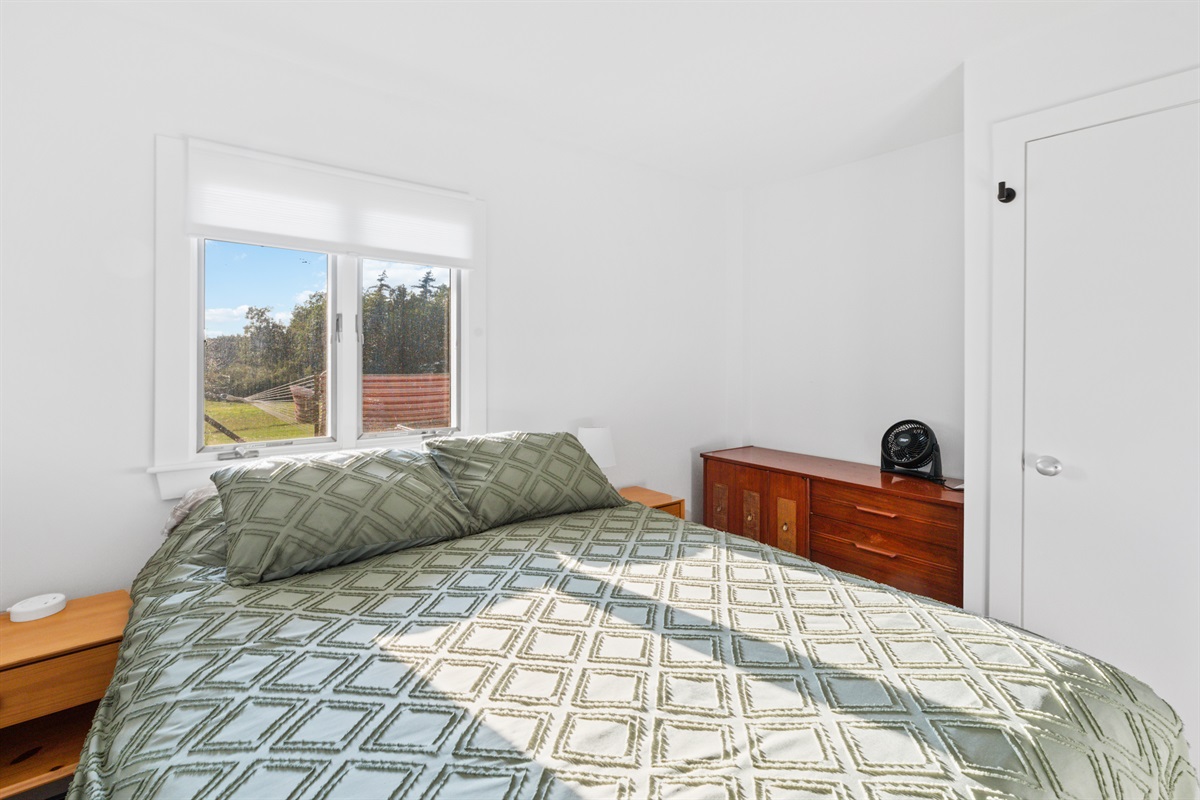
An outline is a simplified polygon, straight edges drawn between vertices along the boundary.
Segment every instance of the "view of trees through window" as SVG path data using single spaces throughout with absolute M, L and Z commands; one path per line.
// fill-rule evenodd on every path
M 361 401 L 363 433 L 410 429 L 415 430 L 445 428 L 450 426 L 450 269 L 419 267 L 367 259 L 363 263 L 362 308 L 363 332 Z
M 205 446 L 329 436 L 328 370 L 329 360 L 327 289 L 330 282 L 330 257 L 325 254 L 208 240 L 204 242 L 205 335 L 203 375 Z M 450 270 L 366 260 L 363 264 L 362 322 L 363 330 L 361 403 L 363 432 L 445 427 L 449 426 L 449 346 Z M 344 335 L 354 338 L 354 321 L 346 320 Z

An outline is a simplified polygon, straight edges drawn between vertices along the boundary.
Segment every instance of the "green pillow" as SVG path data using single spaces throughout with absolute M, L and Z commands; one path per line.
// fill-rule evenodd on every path
M 232 585 L 247 585 L 315 571 L 393 551 L 472 534 L 471 516 L 427 453 L 397 450 L 364 450 L 295 457 L 267 458 L 246 465 L 227 468 L 213 474 L 229 531 L 227 578 Z
M 511 432 L 460 438 L 442 438 L 427 440 L 426 446 L 474 516 L 478 531 L 523 520 L 591 509 L 616 507 L 627 504 L 573 434 L 567 433 L 533 433 Z

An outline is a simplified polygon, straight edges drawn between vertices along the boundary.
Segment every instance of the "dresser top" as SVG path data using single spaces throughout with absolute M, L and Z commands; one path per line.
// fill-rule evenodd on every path
M 950 506 L 963 507 L 963 492 L 949 490 L 932 481 L 880 471 L 878 466 L 800 454 L 752 446 L 747 446 L 703 453 L 700 457 L 779 472 L 814 478 L 891 493 L 900 496 L 924 500 Z

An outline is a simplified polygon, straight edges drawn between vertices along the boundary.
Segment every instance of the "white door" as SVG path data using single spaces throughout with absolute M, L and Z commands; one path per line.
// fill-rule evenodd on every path
M 1107 114 L 1094 102 L 1083 116 L 1059 115 L 1055 130 L 1025 139 L 1022 187 L 1024 219 L 1024 350 L 1022 516 L 1019 625 L 1109 662 L 1148 683 L 1183 716 L 1193 753 L 1200 742 L 1200 103 L 1165 106 L 1154 92 L 1139 108 L 1127 89 Z

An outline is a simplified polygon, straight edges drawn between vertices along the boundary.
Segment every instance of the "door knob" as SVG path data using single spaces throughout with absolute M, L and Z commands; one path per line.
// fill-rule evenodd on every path
M 1038 472 L 1044 476 L 1053 477 L 1059 475 L 1063 468 L 1063 464 L 1055 458 L 1051 456 L 1039 456 L 1035 462 L 1035 467 Z

